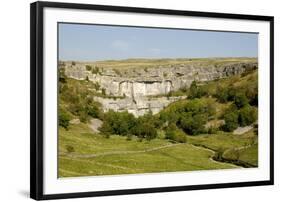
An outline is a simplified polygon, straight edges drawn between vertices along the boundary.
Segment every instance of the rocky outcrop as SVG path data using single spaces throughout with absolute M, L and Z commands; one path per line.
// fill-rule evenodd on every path
M 154 67 L 146 68 L 129 68 L 123 69 L 105 68 L 101 68 L 96 71 L 89 69 L 86 64 L 80 63 L 74 65 L 70 63 L 65 64 L 65 75 L 68 77 L 80 80 L 88 79 L 88 80 L 99 84 L 101 89 L 103 89 L 106 95 L 120 97 L 125 97 L 125 99 L 109 99 L 97 97 L 96 100 L 102 103 L 105 111 L 112 109 L 116 111 L 122 111 L 127 110 L 137 116 L 141 115 L 150 110 L 154 113 L 159 112 L 164 107 L 170 103 L 181 98 L 169 98 L 164 97 L 160 98 L 150 98 L 147 96 L 164 95 L 172 91 L 175 91 L 181 88 L 189 87 L 194 80 L 202 82 L 203 81 L 209 81 L 227 77 L 255 69 L 258 67 L 257 62 L 234 62 L 220 65 L 212 64 L 203 65 L 199 63 L 183 64 L 160 66 L 155 65 Z
M 182 99 L 187 98 L 184 96 L 180 96 L 182 97 L 162 97 L 158 98 L 140 97 L 138 99 L 134 100 L 133 99 L 128 97 L 123 99 L 113 99 L 98 97 L 94 97 L 94 100 L 102 104 L 103 108 L 105 112 L 109 110 L 117 111 L 118 112 L 127 111 L 137 117 L 145 114 L 151 111 L 153 115 L 154 114 L 158 113 L 160 111 L 171 103 L 179 100 Z

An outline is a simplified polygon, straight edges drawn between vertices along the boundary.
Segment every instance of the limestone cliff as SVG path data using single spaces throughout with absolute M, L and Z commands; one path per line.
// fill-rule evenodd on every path
M 96 64 L 65 62 L 63 65 L 65 69 L 65 75 L 68 77 L 80 80 L 88 79 L 88 80 L 99 84 L 100 88 L 104 90 L 105 94 L 110 96 L 125 97 L 124 99 L 107 99 L 99 97 L 95 98 L 98 101 L 103 105 L 105 111 L 112 109 L 116 111 L 120 111 L 127 110 L 137 116 L 142 115 L 150 110 L 155 114 L 170 103 L 182 98 L 181 97 L 169 98 L 164 97 L 156 98 L 151 98 L 151 96 L 168 94 L 169 92 L 177 90 L 184 87 L 189 87 L 194 80 L 202 82 L 203 81 L 209 81 L 243 73 L 258 68 L 257 60 L 233 60 L 235 61 L 222 62 L 218 63 L 214 62 L 191 62 L 180 64 L 157 65 L 157 63 L 152 66 L 141 68 L 124 68 L 101 66 L 97 66 Z

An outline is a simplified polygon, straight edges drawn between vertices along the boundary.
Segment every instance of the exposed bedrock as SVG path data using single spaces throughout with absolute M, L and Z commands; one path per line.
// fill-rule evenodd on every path
M 73 66 L 69 64 L 65 66 L 65 73 L 67 77 L 82 80 L 88 79 L 95 83 L 99 83 L 100 89 L 104 89 L 106 95 L 115 96 L 121 96 L 126 98 L 124 99 L 115 99 L 96 98 L 100 102 L 101 102 L 105 111 L 112 109 L 116 111 L 122 111 L 127 110 L 137 116 L 141 115 L 149 110 L 156 113 L 162 109 L 162 108 L 175 100 L 163 97 L 159 100 L 147 97 L 147 96 L 160 95 L 166 94 L 184 87 L 189 87 L 194 80 L 199 81 L 209 81 L 243 73 L 258 68 L 257 62 L 236 62 L 236 63 L 221 65 L 208 65 L 200 66 L 200 64 L 180 65 L 158 66 L 147 68 L 130 68 L 117 70 L 113 68 L 101 68 L 98 73 L 93 73 L 92 71 L 88 71 L 85 64 L 77 64 Z

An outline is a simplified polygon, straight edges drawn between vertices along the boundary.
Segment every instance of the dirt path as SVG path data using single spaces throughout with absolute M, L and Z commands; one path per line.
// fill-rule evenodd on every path
M 244 167 L 240 166 L 230 163 L 218 161 L 213 159 L 213 158 L 216 153 L 216 152 L 211 149 L 200 146 L 195 145 L 188 143 L 179 143 L 175 144 L 170 144 L 153 148 L 149 149 L 142 150 L 136 151 L 120 151 L 108 152 L 93 154 L 85 154 L 67 153 L 64 152 L 59 154 L 62 156 L 66 156 L 72 158 L 79 158 L 81 159 L 94 158 L 103 156 L 118 155 L 137 154 L 155 151 L 171 147 L 187 144 L 191 146 L 196 149 L 204 150 L 210 152 L 212 154 L 209 159 L 211 161 L 220 164 L 229 165 L 233 167 L 234 168 L 242 168 Z M 240 147 L 239 150 L 245 148 L 249 147 L 247 146 L 243 147 Z
M 108 152 L 93 154 L 84 154 L 66 153 L 62 153 L 59 155 L 69 156 L 67 157 L 76 158 L 92 158 L 104 156 L 114 155 L 118 155 L 135 154 L 144 153 L 154 151 L 160 150 L 166 148 L 172 147 L 180 145 L 183 145 L 183 143 L 178 143 L 176 144 L 170 144 L 162 146 L 149 149 L 142 150 L 136 151 L 122 151 Z
M 197 146 L 192 144 L 190 144 L 191 146 L 197 149 L 208 151 L 212 153 L 212 155 L 209 159 L 210 161 L 220 164 L 229 165 L 235 168 L 243 168 L 243 167 L 230 163 L 225 162 L 221 162 L 213 159 L 213 158 L 216 153 L 216 152 L 212 150 L 201 146 Z
M 92 130 L 94 133 L 99 133 L 99 132 L 98 128 L 101 127 L 103 122 L 101 120 L 97 119 L 91 119 L 89 125 L 89 126 Z

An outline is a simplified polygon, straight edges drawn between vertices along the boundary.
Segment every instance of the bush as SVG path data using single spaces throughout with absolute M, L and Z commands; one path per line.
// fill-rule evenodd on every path
M 105 88 L 102 88 L 102 95 L 106 96 L 104 95 L 106 95 L 106 91 Z
M 104 117 L 103 124 L 100 129 L 101 132 L 106 133 L 121 135 L 125 136 L 126 135 L 131 134 L 131 131 L 134 126 L 135 126 L 136 122 L 136 121 L 135 117 L 131 114 L 127 112 L 115 112 L 111 110 L 104 115 Z
M 94 82 L 96 83 L 93 83 L 95 89 L 97 92 L 100 88 L 100 84 L 98 82 Z
M 68 129 L 70 119 L 70 115 L 64 110 L 63 109 L 59 109 L 59 126 L 64 127 L 62 128 Z
M 241 93 L 237 93 L 234 98 L 234 102 L 237 107 L 240 108 L 241 108 L 249 104 L 249 101 L 245 94 Z
M 198 86 L 197 85 L 196 81 L 193 81 L 191 84 L 189 91 L 189 93 L 188 98 L 192 99 L 196 98 L 200 98 L 205 95 L 207 94 L 204 92 L 202 87 Z
M 73 146 L 67 145 L 66 146 L 66 150 L 68 153 L 72 153 L 76 151 L 75 150 Z
M 92 70 L 92 74 L 96 74 L 100 73 L 99 70 L 99 69 L 96 65 Z
M 224 88 L 220 86 L 218 86 L 216 92 L 215 97 L 217 98 L 218 102 L 222 103 L 226 103 L 228 100 L 228 89 L 226 88 Z
M 142 139 L 146 138 L 145 139 L 149 140 L 153 139 L 157 137 L 157 131 L 153 125 L 149 123 L 143 123 L 138 121 L 136 125 L 132 128 L 131 133 L 135 135 L 141 139 Z
M 173 124 L 169 126 L 165 134 L 165 138 L 168 139 L 172 140 L 173 141 L 181 143 L 185 143 L 187 141 L 186 136 L 182 131 L 178 130 L 175 124 Z
M 88 65 L 86 65 L 86 69 L 87 71 L 91 71 L 92 70 L 92 66 Z
M 233 111 L 225 114 L 224 117 L 225 123 L 222 128 L 224 131 L 231 132 L 237 128 L 239 126 L 238 121 L 238 111 L 236 110 L 237 111 Z
M 216 134 L 218 132 L 218 128 L 214 127 L 210 127 L 210 129 L 209 127 L 207 133 L 210 134 Z
M 256 108 L 249 105 L 247 105 L 240 109 L 239 116 L 238 120 L 240 125 L 242 126 L 246 126 L 251 124 L 255 122 L 256 121 L 258 117 L 258 113 Z
M 206 114 L 196 114 L 193 116 L 189 113 L 185 116 L 181 117 L 180 123 L 180 127 L 187 133 L 191 135 L 195 135 L 206 132 L 205 125 L 207 121 L 208 118 Z

